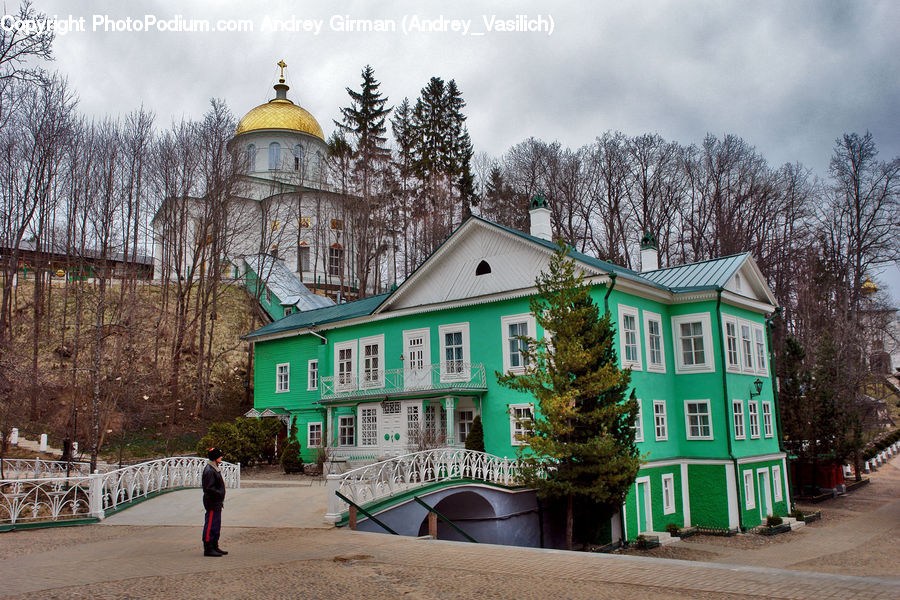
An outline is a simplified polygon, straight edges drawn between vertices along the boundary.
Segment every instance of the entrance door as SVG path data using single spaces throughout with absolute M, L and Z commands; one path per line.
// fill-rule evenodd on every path
M 384 450 L 384 454 L 390 456 L 396 456 L 404 453 L 405 447 L 403 431 L 405 423 L 402 418 L 401 402 L 397 400 L 383 402 L 381 406 L 382 413 L 380 437 L 379 441 Z
M 636 482 L 636 503 L 638 523 L 638 534 L 646 533 L 652 531 L 652 526 L 651 499 L 649 478 L 645 478 Z
M 765 522 L 767 516 L 773 514 L 769 482 L 768 469 L 760 469 L 757 473 L 758 483 L 757 487 L 759 498 L 758 504 L 760 512 L 760 518 L 762 522 Z
M 429 329 L 414 330 L 404 331 L 404 389 L 410 390 L 431 388 L 431 373 L 429 339 Z

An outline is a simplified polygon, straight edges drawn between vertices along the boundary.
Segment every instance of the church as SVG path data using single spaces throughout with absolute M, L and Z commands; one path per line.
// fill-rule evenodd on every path
M 285 62 L 279 61 L 281 72 L 271 100 L 253 108 L 241 118 L 226 148 L 240 161 L 241 171 L 228 203 L 229 228 L 224 247 L 219 253 L 227 263 L 228 277 L 241 282 L 259 298 L 261 307 L 274 320 L 297 311 L 329 305 L 359 296 L 355 268 L 353 240 L 347 216 L 347 205 L 354 197 L 341 193 L 328 182 L 328 148 L 322 128 L 314 116 L 288 96 L 289 88 L 284 77 Z M 188 223 L 178 225 L 185 240 L 179 242 L 162 215 L 167 202 L 153 219 L 155 279 L 184 277 L 193 263 L 188 255 L 203 243 L 202 226 L 205 198 L 193 198 L 186 211 Z M 180 269 L 172 269 L 172 264 L 182 264 Z

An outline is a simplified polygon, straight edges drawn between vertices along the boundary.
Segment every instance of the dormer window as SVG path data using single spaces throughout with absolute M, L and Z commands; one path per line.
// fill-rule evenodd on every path
M 491 273 L 491 267 L 487 261 L 483 260 L 476 267 L 475 275 L 478 276 Z

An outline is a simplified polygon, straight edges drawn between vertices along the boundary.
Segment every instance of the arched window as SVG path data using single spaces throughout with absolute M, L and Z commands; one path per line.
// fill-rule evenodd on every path
M 293 151 L 294 159 L 294 171 L 301 171 L 301 167 L 303 163 L 303 150 L 300 144 L 296 144 Z
M 280 169 L 281 164 L 280 151 L 280 144 L 277 142 L 272 142 L 269 146 L 269 170 L 276 170 Z
M 247 146 L 248 165 L 248 169 L 251 173 L 256 170 L 256 154 L 257 150 L 255 144 L 251 144 Z
M 323 158 L 321 152 L 316 152 L 316 177 L 319 182 L 324 182 L 324 171 Z
M 490 264 L 483 260 L 477 265 L 475 275 L 478 276 L 491 273 L 491 269 Z

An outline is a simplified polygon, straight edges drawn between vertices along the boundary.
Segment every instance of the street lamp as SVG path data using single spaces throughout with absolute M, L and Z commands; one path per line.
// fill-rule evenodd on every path
M 758 377 L 753 383 L 753 385 L 755 392 L 751 390 L 750 394 L 750 398 L 752 398 L 760 395 L 762 389 L 763 383 Z

